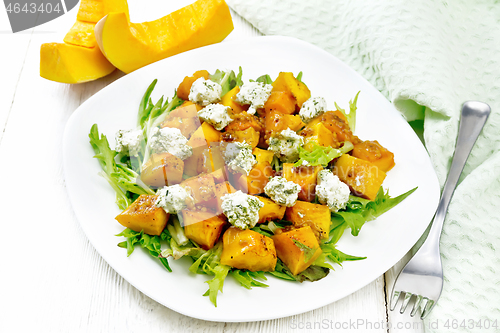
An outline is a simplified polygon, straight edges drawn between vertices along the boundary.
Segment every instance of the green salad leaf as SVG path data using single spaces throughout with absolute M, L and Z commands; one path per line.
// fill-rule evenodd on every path
M 256 82 L 260 82 L 266 84 L 272 84 L 273 82 L 272 78 L 267 74 L 263 75 L 256 79 Z
M 336 244 L 331 241 L 322 241 L 320 246 L 323 251 L 323 254 L 330 260 L 334 263 L 341 265 L 343 261 L 354 261 L 366 259 L 366 257 L 361 257 L 349 255 L 344 253 L 336 248 Z
M 303 83 L 302 80 L 303 73 L 301 70 L 296 77 L 296 78 L 298 81 Z
M 394 207 L 415 191 L 418 188 L 416 187 L 396 197 L 392 198 L 386 190 L 385 193 L 382 187 L 381 187 L 374 201 L 372 201 L 357 197 L 351 196 L 344 211 L 340 211 L 333 213 L 334 218 L 338 220 L 340 218 L 346 223 L 346 227 L 351 228 L 351 233 L 353 236 L 357 236 L 362 226 L 367 222 L 373 220 L 387 211 Z
M 237 85 L 237 77 L 234 72 L 235 71 L 227 71 L 229 72 L 222 71 L 217 69 L 215 73 L 209 75 L 210 80 L 212 80 L 212 81 L 220 84 L 222 88 L 222 92 L 221 96 L 223 96 Z M 240 73 L 238 75 L 241 82 L 241 78 Z M 241 71 L 241 66 L 240 69 Z
M 267 280 L 263 272 L 253 272 L 246 270 L 232 269 L 229 274 L 238 281 L 240 285 L 247 289 L 251 289 L 253 287 L 267 287 L 269 286 L 257 280 Z
M 357 102 L 360 91 L 359 90 L 354 99 L 354 101 L 352 100 L 349 101 L 349 106 L 350 110 L 349 113 L 346 113 L 346 110 L 342 108 L 335 102 L 334 103 L 338 111 L 340 111 L 345 115 L 350 128 L 353 133 L 355 130 L 356 120 Z
M 116 193 L 116 203 L 121 209 L 125 209 L 130 205 L 131 201 L 126 191 L 119 186 L 119 182 L 113 174 L 117 172 L 117 166 L 114 158 L 118 154 L 109 147 L 109 142 L 104 134 L 99 135 L 98 127 L 95 123 L 91 128 L 89 135 L 91 145 L 96 155 L 94 157 L 98 159 L 103 170 L 104 171 L 99 174 L 104 177 L 115 191 Z
M 137 244 L 148 251 L 150 255 L 158 259 L 169 272 L 172 271 L 166 258 L 161 257 L 161 240 L 164 238 L 163 235 L 159 236 L 153 236 L 146 234 L 142 231 L 141 232 L 137 232 L 127 228 L 115 236 L 122 236 L 126 238 L 126 241 L 120 242 L 117 246 L 127 249 L 127 256 L 129 256 L 133 253 L 135 245 Z
M 243 85 L 242 76 L 243 72 L 242 74 L 242 68 L 240 65 L 239 70 L 239 71 L 236 77 L 236 86 L 241 87 Z
M 313 142 L 314 148 L 311 152 L 302 147 L 299 147 L 299 159 L 294 165 L 295 167 L 303 165 L 312 166 L 316 166 L 321 165 L 326 167 L 332 159 L 339 157 L 353 149 L 353 144 L 347 140 L 341 148 L 337 149 L 330 147 L 324 147 L 320 146 Z
M 158 79 L 155 79 L 149 86 L 146 91 L 142 98 L 139 106 L 138 115 L 138 126 L 143 127 L 144 122 L 148 119 L 150 113 L 153 107 L 153 105 L 150 98 L 152 92 L 157 83 Z

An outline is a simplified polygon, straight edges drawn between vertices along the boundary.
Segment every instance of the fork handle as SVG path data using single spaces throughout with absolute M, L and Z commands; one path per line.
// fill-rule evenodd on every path
M 436 212 L 433 221 L 429 234 L 424 244 L 431 242 L 438 245 L 447 210 L 461 174 L 471 151 L 491 111 L 489 105 L 485 103 L 477 101 L 469 101 L 464 103 L 462 107 L 460 123 L 457 141 L 452 163 L 443 190 L 439 204 Z

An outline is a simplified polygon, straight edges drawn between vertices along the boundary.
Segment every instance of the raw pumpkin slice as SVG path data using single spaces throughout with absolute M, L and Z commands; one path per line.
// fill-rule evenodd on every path
M 140 23 L 131 23 L 125 13 L 112 12 L 96 26 L 96 35 L 98 43 L 105 56 L 112 64 L 125 73 L 129 73 L 144 66 L 162 59 L 188 50 L 222 41 L 233 29 L 233 25 L 229 9 L 224 0 L 199 0 L 155 21 Z
M 126 0 L 82 0 L 77 16 L 77 20 L 71 29 L 69 30 L 64 39 L 64 43 L 46 43 L 41 45 L 40 56 L 40 76 L 53 81 L 65 83 L 80 83 L 94 80 L 110 74 L 115 68 L 104 56 L 97 45 L 95 38 L 94 31 L 95 23 L 108 13 L 112 11 L 123 11 L 128 18 L 128 6 Z

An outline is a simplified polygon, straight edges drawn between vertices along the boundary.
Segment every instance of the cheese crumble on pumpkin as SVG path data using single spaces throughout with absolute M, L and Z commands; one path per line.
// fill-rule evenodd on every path
M 246 194 L 238 190 L 237 192 L 225 195 L 221 198 L 222 202 L 221 207 L 225 216 L 227 217 L 229 223 L 238 228 L 241 229 L 253 228 L 257 223 L 259 219 L 259 211 L 264 205 L 259 199 L 251 195 Z

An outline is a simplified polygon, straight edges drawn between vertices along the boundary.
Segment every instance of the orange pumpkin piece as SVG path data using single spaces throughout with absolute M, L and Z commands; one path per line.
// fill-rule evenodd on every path
M 285 213 L 286 207 L 280 205 L 276 203 L 271 199 L 259 196 L 255 196 L 265 205 L 259 209 L 259 219 L 258 223 L 262 223 L 273 220 L 279 220 L 283 219 Z
M 347 184 L 355 195 L 372 200 L 374 200 L 386 176 L 385 172 L 381 170 L 375 165 L 367 161 L 345 154 L 336 161 L 333 173 L 338 176 L 340 180 Z
M 184 210 L 181 212 L 184 226 L 184 231 L 187 238 L 192 240 L 206 250 L 211 249 L 217 241 L 226 223 L 224 219 L 209 212 L 197 211 Z
M 180 130 L 182 135 L 184 135 L 188 140 L 200 125 L 200 122 L 198 118 L 187 118 L 173 117 L 169 117 L 159 126 L 162 128 L 168 127 L 171 128 L 176 128 Z
M 205 122 L 203 122 L 199 128 L 194 132 L 188 142 L 188 146 L 189 145 L 194 148 L 197 147 L 204 146 L 208 148 L 210 145 L 210 143 L 217 142 L 221 142 L 221 132 L 217 131 L 213 126 Z
M 160 235 L 165 227 L 170 215 L 163 210 L 162 208 L 156 207 L 155 203 L 157 199 L 157 195 L 140 195 L 132 204 L 115 218 L 121 225 L 137 232 L 144 230 L 144 233 L 151 235 Z
M 244 111 L 248 111 L 249 105 L 242 106 L 234 100 L 236 95 L 240 90 L 238 86 L 237 86 L 225 94 L 222 98 L 220 103 L 225 106 L 229 106 L 232 110 L 232 114 L 238 114 Z
M 276 250 L 272 239 L 249 229 L 243 230 L 233 227 L 229 227 L 223 235 L 223 248 L 220 260 L 221 264 L 240 269 L 246 269 L 250 271 L 274 271 L 277 261 Z
M 283 163 L 283 177 L 289 181 L 292 181 L 302 187 L 298 195 L 298 199 L 304 201 L 310 201 L 314 200 L 315 196 L 315 189 L 317 182 L 317 174 L 324 168 L 321 166 L 302 166 L 294 167 L 292 163 Z
M 293 73 L 289 72 L 281 72 L 273 83 L 273 91 L 281 91 L 290 92 L 293 97 L 295 98 L 296 102 L 295 110 L 297 111 L 301 108 L 303 103 L 311 97 L 310 91 L 306 85 L 294 77 Z
M 226 142 L 245 142 L 249 144 L 254 148 L 258 145 L 260 137 L 260 132 L 256 131 L 253 127 L 250 127 L 242 131 L 225 131 L 227 132 L 222 135 L 223 140 Z
M 302 272 L 306 269 L 321 255 L 322 251 L 318 242 L 313 232 L 309 226 L 305 226 L 297 229 L 294 229 L 274 235 L 273 238 L 275 244 L 277 255 L 290 270 L 292 274 L 296 275 Z
M 299 228 L 305 226 L 309 226 L 313 232 L 317 239 L 328 239 L 331 222 L 331 214 L 328 206 L 301 201 L 297 201 L 295 205 L 291 207 L 287 207 L 285 215 L 287 220 L 292 222 L 295 228 Z
M 352 156 L 368 161 L 377 166 L 381 171 L 387 172 L 392 169 L 395 165 L 394 158 L 394 154 L 379 144 L 378 141 L 364 141 L 355 145 L 352 152 Z
M 322 123 L 329 131 L 333 133 L 335 142 L 337 143 L 336 147 L 340 146 L 340 142 L 349 141 L 354 144 L 358 143 L 359 139 L 353 134 L 345 118 L 340 111 L 327 111 L 320 116 L 313 119 L 307 124 L 306 128 L 311 128 L 318 123 Z M 342 115 L 342 117 L 338 115 Z
M 293 115 L 285 114 L 275 111 L 266 112 L 265 121 L 265 138 L 266 140 L 275 133 L 278 133 L 289 128 L 294 131 L 297 131 L 305 125 L 302 121 L 298 115 Z
M 171 185 L 178 184 L 182 181 L 182 177 L 184 166 L 184 162 L 176 156 L 169 153 L 161 153 L 157 154 L 152 154 L 148 161 L 144 165 L 140 174 L 141 179 L 146 185 L 158 187 L 162 187 L 166 185 Z
M 215 183 L 212 174 L 203 174 L 198 176 L 187 179 L 182 182 L 181 185 L 183 187 L 190 193 L 194 200 L 195 205 L 196 204 L 210 200 L 215 198 Z
M 233 121 L 225 127 L 226 132 L 236 132 L 245 130 L 250 127 L 254 128 L 258 132 L 263 132 L 264 128 L 263 124 L 259 118 L 246 112 L 241 112 L 241 113 L 233 115 Z
M 290 91 L 273 91 L 264 105 L 265 112 L 276 111 L 285 114 L 294 114 L 295 112 L 296 100 Z
M 274 175 L 274 171 L 268 162 L 261 162 L 263 163 L 258 163 L 253 166 L 248 175 L 244 174 L 241 175 L 238 180 L 238 189 L 245 193 L 252 194 L 252 195 L 264 193 L 264 189 L 265 185 L 269 182 L 269 177 L 272 177 Z
M 184 100 L 188 100 L 191 87 L 194 81 L 195 81 L 199 78 L 202 77 L 207 80 L 209 78 L 209 74 L 208 71 L 204 70 L 200 70 L 195 72 L 192 76 L 186 76 L 180 84 L 176 92 L 178 97 Z
M 334 147 L 338 146 L 338 142 L 336 142 L 335 138 L 333 133 L 328 130 L 323 123 L 318 122 L 314 125 L 310 127 L 309 126 L 303 129 L 299 134 L 303 136 L 305 141 L 304 148 L 309 151 L 313 151 L 316 145 L 324 147 Z

